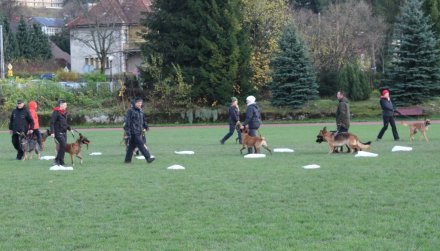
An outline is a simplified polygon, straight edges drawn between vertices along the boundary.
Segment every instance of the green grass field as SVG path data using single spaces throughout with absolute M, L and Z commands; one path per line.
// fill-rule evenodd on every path
M 415 141 L 413 152 L 391 153 L 393 145 L 409 146 L 407 128 L 399 126 L 402 142 L 394 142 L 389 128 L 381 142 L 374 141 L 381 125 L 352 125 L 351 130 L 364 141 L 373 140 L 372 152 L 380 154 L 378 158 L 356 158 L 350 154 L 327 154 L 327 144 L 315 144 L 315 138 L 321 126 L 266 126 L 261 129 L 271 148 L 283 147 L 294 148 L 294 153 L 276 153 L 264 159 L 245 159 L 239 153 L 239 147 L 232 138 L 224 145 L 217 143 L 227 130 L 227 126 L 219 128 L 152 128 L 148 134 L 149 145 L 157 160 L 148 166 L 144 160 L 134 159 L 131 165 L 123 164 L 124 148 L 120 143 L 122 131 L 82 131 L 92 142 L 88 150 L 83 147 L 84 165 L 77 164 L 74 171 L 49 171 L 52 161 L 43 160 L 17 161 L 8 133 L 0 133 L 1 152 L 0 157 L 0 250 L 437 250 L 440 246 L 440 198 L 439 194 L 440 172 L 439 162 L 440 132 L 438 125 L 433 125 L 428 133 L 431 143 Z M 175 155 L 174 150 L 192 150 L 197 153 L 192 156 Z M 47 148 L 43 155 L 54 155 L 54 142 L 47 142 Z M 174 164 L 183 165 L 187 170 L 171 171 L 166 168 Z M 301 167 L 310 164 L 319 164 L 321 169 L 307 170 Z M 92 152 L 102 152 L 103 156 L 88 156 Z M 66 163 L 71 161 L 67 154 Z

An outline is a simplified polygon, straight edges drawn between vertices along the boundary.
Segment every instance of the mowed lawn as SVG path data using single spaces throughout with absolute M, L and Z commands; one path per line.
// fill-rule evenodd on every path
M 437 250 L 440 246 L 440 126 L 434 123 L 428 133 L 431 143 L 415 141 L 412 152 L 391 152 L 393 145 L 410 146 L 408 128 L 398 125 L 402 141 L 394 142 L 389 128 L 381 142 L 374 141 L 381 125 L 352 125 L 351 131 L 359 136 L 362 141 L 373 140 L 372 152 L 380 154 L 377 158 L 357 158 L 350 154 L 327 154 L 327 144 L 315 144 L 316 135 L 323 126 L 265 126 L 261 129 L 271 148 L 284 147 L 295 149 L 295 153 L 276 153 L 263 159 L 245 159 L 239 153 L 239 146 L 235 144 L 235 135 L 222 146 L 218 142 L 228 128 L 152 128 L 148 133 L 148 143 L 157 160 L 151 164 L 134 158 L 132 164 L 123 164 L 124 147 L 120 145 L 122 130 L 81 130 L 92 142 L 88 150 L 83 148 L 84 164 L 80 166 L 77 160 L 74 171 L 49 171 L 52 161 L 42 160 L 16 161 L 8 133 L 0 133 L 0 250 Z M 54 144 L 50 139 L 42 155 L 54 155 Z M 196 155 L 188 156 L 175 154 L 174 150 L 193 150 Z M 173 164 L 183 165 L 187 170 L 166 170 Z M 319 164 L 321 169 L 308 170 L 301 168 L 309 164 Z M 102 152 L 102 156 L 89 156 L 93 152 Z M 66 154 L 66 164 L 71 158 Z

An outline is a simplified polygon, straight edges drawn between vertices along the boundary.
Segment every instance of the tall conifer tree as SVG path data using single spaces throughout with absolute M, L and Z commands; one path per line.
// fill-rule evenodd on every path
M 306 101 L 313 100 L 318 98 L 318 86 L 316 80 L 316 75 L 304 44 L 297 35 L 293 24 L 288 24 L 285 28 L 282 37 L 280 38 L 279 45 L 280 51 L 274 59 L 272 63 L 272 75 L 273 81 L 271 85 L 272 97 L 271 104 L 278 106 L 289 106 L 293 108 L 300 108 L 304 105 Z
M 16 36 L 17 42 L 19 49 L 19 56 L 23 58 L 30 58 L 32 54 L 33 48 L 33 46 L 30 40 L 29 31 L 28 32 L 28 27 L 23 17 L 24 16 L 21 16 L 17 29 Z
M 151 55 L 158 55 L 162 56 L 166 74 L 172 71 L 172 64 L 179 65 L 182 69 L 186 82 L 192 84 L 193 98 L 201 103 L 215 104 L 217 102 L 229 101 L 230 96 L 238 94 L 237 90 L 244 92 L 247 82 L 246 75 L 238 71 L 250 56 L 241 54 L 250 50 L 239 50 L 247 47 L 240 43 L 246 43 L 246 39 L 239 41 L 238 39 L 243 31 L 240 26 L 240 14 L 238 6 L 238 0 L 230 0 L 226 1 L 218 0 L 155 0 L 152 6 L 152 10 L 141 23 L 147 28 L 143 36 L 146 42 L 142 49 L 146 59 L 152 58 Z M 144 78 L 149 79 L 149 75 L 145 74 Z
M 428 98 L 439 94 L 440 90 L 439 79 L 440 81 L 440 72 L 439 63 L 440 61 L 439 52 L 436 48 L 437 40 L 431 28 L 432 26 L 428 17 L 424 15 L 421 2 L 418 0 L 408 0 L 401 10 L 401 14 L 398 19 L 394 27 L 394 36 L 392 42 L 392 63 L 386 74 L 386 78 L 384 82 L 389 86 L 393 97 L 397 105 L 405 105 L 418 104 L 424 101 Z
M 3 28 L 4 46 L 5 60 L 8 61 L 18 58 L 19 54 L 19 50 L 16 38 L 15 39 L 15 35 L 11 30 L 10 25 L 7 19 L 3 18 L 2 22 L 3 24 Z

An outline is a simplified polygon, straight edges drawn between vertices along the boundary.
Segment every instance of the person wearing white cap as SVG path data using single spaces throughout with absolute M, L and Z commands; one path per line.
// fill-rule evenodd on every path
M 257 131 L 259 128 L 261 124 L 261 116 L 260 109 L 256 103 L 255 104 L 256 98 L 253 96 L 248 96 L 246 99 L 247 110 L 246 111 L 246 118 L 244 122 L 243 123 L 241 128 L 244 128 L 246 125 L 248 128 L 248 135 L 251 136 L 257 136 Z M 252 148 L 248 148 L 248 153 L 252 153 Z

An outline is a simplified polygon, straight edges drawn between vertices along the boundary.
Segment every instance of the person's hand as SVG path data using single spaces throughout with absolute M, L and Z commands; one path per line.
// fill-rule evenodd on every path
M 49 135 L 52 137 L 53 139 L 55 136 L 53 133 Z
M 8 131 L 10 132 L 8 133 L 13 134 L 13 131 L 11 130 Z
M 33 132 L 33 130 L 29 130 L 28 133 L 28 134 L 32 134 Z

